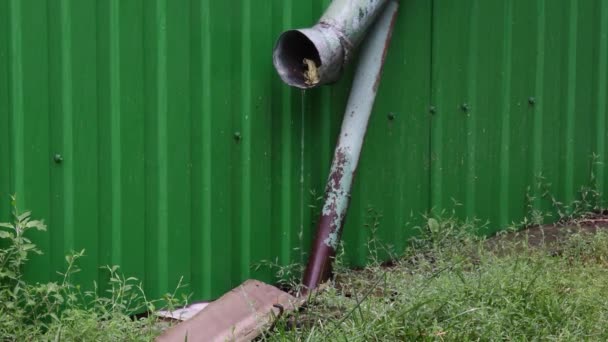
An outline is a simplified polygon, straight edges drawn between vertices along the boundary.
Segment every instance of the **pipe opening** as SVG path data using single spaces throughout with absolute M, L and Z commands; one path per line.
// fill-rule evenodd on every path
M 314 43 L 304 34 L 296 30 L 291 30 L 283 33 L 279 38 L 276 45 L 273 58 L 276 69 L 281 77 L 287 84 L 301 88 L 310 88 L 319 82 L 318 68 L 321 68 L 321 59 L 318 51 Z M 304 60 L 315 62 L 313 64 Z

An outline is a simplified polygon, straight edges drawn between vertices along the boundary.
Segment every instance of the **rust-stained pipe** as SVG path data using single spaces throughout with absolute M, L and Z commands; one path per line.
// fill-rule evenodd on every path
M 335 150 L 331 168 L 325 192 L 325 201 L 318 223 L 317 232 L 303 280 L 303 284 L 308 291 L 315 288 L 321 283 L 329 278 L 331 263 L 340 239 L 343 225 L 349 202 L 352 185 L 367 127 L 381 76 L 382 69 L 389 44 L 398 8 L 397 0 L 391 0 L 381 15 L 362 48 L 359 63 L 355 73 L 352 88 L 350 92 L 337 145 Z
M 273 63 L 282 80 L 290 86 L 306 89 L 337 81 L 353 50 L 363 38 L 366 31 L 381 11 L 388 0 L 334 0 L 314 27 L 286 31 L 279 37 L 273 52 Z

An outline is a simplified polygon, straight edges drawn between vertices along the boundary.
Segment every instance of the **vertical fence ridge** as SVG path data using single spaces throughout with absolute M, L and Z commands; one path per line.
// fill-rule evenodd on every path
M 535 66 L 535 84 L 534 86 L 535 96 L 540 97 L 540 101 L 535 102 L 533 112 L 534 117 L 533 122 L 533 130 L 532 167 L 533 173 L 532 182 L 536 182 L 536 177 L 542 173 L 543 165 L 543 118 L 544 114 L 543 107 L 543 103 L 545 100 L 543 96 L 544 81 L 545 45 L 546 36 L 545 31 L 545 23 L 546 17 L 545 4 L 545 0 L 538 0 L 537 5 L 538 19 L 536 29 L 536 44 L 537 48 Z M 540 209 L 541 189 L 534 183 L 534 198 L 533 202 L 536 209 Z
M 241 221 L 239 225 L 240 255 L 240 270 L 242 278 L 248 278 L 250 271 L 251 249 L 251 207 L 252 203 L 251 190 L 251 146 L 255 137 L 252 137 L 251 122 L 251 108 L 252 104 L 251 87 L 251 66 L 249 62 L 251 59 L 251 31 L 252 27 L 251 12 L 251 0 L 245 0 L 241 7 L 242 14 L 241 49 L 241 94 L 242 98 L 241 123 L 242 137 L 240 161 L 241 175 Z
M 428 180 L 429 192 L 427 210 L 433 210 L 434 208 L 437 194 L 435 188 L 435 163 L 433 132 L 434 123 L 437 120 L 433 120 L 433 112 L 432 114 L 430 108 L 426 108 L 429 113 L 428 138 Z M 429 26 L 429 70 L 428 77 L 429 81 L 428 104 L 429 107 L 434 104 L 434 90 L 436 78 L 434 74 L 435 67 L 433 67 L 435 56 L 436 45 L 435 40 L 435 0 L 430 0 L 430 10 L 428 14 Z M 404 194 L 402 193 L 401 197 L 403 198 Z
M 293 222 L 292 195 L 294 187 L 292 185 L 292 171 L 293 163 L 292 152 L 293 148 L 292 141 L 294 137 L 291 111 L 294 107 L 292 102 L 293 92 L 290 87 L 282 87 L 281 92 L 282 104 L 280 112 L 281 131 L 280 152 L 281 163 L 280 166 L 281 188 L 280 193 L 281 205 L 281 236 L 282 240 L 281 249 L 281 264 L 287 264 L 291 261 L 292 245 L 292 231 L 295 226 L 292 226 Z M 293 9 L 292 4 L 292 0 L 285 0 L 281 2 L 282 4 L 282 27 L 287 28 L 292 27 L 292 13 Z
M 466 132 L 467 136 L 466 141 L 466 178 L 465 203 L 467 210 L 467 216 L 471 218 L 475 216 L 476 203 L 475 201 L 476 185 L 477 181 L 476 170 L 477 123 L 479 115 L 485 115 L 478 110 L 479 104 L 477 100 L 477 86 L 478 46 L 479 34 L 478 30 L 479 16 L 479 2 L 475 1 L 472 5 L 470 16 L 469 29 L 469 56 L 467 68 L 467 98 L 468 104 L 462 104 L 474 107 L 471 109 L 463 108 L 466 112 Z
M 167 127 L 168 105 L 167 72 L 167 0 L 156 0 L 156 32 L 157 38 L 156 55 L 156 103 L 157 109 L 156 114 L 157 146 L 156 157 L 158 162 L 157 197 L 158 208 L 157 217 L 158 230 L 156 238 L 157 242 L 158 289 L 162 291 L 167 288 L 169 267 L 168 268 L 169 251 L 168 247 L 169 233 L 168 206 L 168 150 Z
M 12 167 L 11 178 L 12 187 L 11 192 L 23 200 L 25 188 L 24 173 L 24 141 L 25 137 L 24 116 L 24 102 L 23 86 L 24 78 L 23 74 L 22 37 L 21 6 L 20 0 L 13 0 L 9 2 L 10 20 L 9 27 L 10 37 L 9 35 L 10 45 L 9 51 L 10 69 L 8 70 L 10 77 L 9 94 L 10 107 L 9 116 L 10 158 Z
M 73 249 L 74 245 L 74 176 L 73 121 L 73 99 L 72 60 L 71 56 L 72 50 L 72 38 L 70 4 L 68 0 L 61 0 L 60 5 L 60 16 L 61 34 L 63 38 L 61 41 L 61 99 L 62 121 L 62 148 L 66 159 L 63 163 L 64 207 L 64 250 Z
M 202 82 L 203 98 L 202 106 L 203 164 L 203 225 L 202 230 L 203 268 L 207 274 L 211 274 L 212 257 L 212 243 L 211 236 L 212 222 L 211 218 L 212 210 L 212 190 L 213 188 L 211 167 L 212 163 L 212 149 L 213 145 L 212 136 L 212 109 L 211 105 L 212 97 L 211 90 L 212 88 L 211 75 L 212 56 L 211 51 L 212 46 L 211 39 L 211 22 L 212 14 L 210 11 L 209 0 L 203 0 L 201 8 L 202 26 Z M 208 295 L 211 291 L 211 277 L 208 276 L 203 278 L 203 292 Z
M 598 71 L 596 121 L 597 119 L 596 132 L 596 152 L 599 159 L 597 162 L 596 188 L 603 193 L 605 182 L 605 163 L 608 161 L 605 155 L 606 151 L 606 115 L 608 115 L 607 99 L 608 93 L 608 88 L 607 84 L 608 80 L 608 1 L 600 1 L 601 5 L 600 12 L 600 29 L 598 33 L 599 40 L 598 45 Z
M 11 161 L 11 156 L 10 149 L 12 148 L 9 119 L 10 115 L 10 64 L 9 52 L 10 38 L 9 34 L 10 30 L 10 14 L 8 1 L 0 2 L 0 34 L 0 103 L 7 104 L 0 107 L 0 136 L 6 138 L 6 143 L 0 144 L 0 159 L 3 160 Z M 10 210 L 8 199 L 11 186 L 11 171 L 12 167 L 5 167 L 0 174 L 0 222 L 8 222 Z
M 570 16 L 568 34 L 568 53 L 567 85 L 566 112 L 565 153 L 565 158 L 564 163 L 565 167 L 564 184 L 564 201 L 569 204 L 574 198 L 574 146 L 575 122 L 577 74 L 576 65 L 577 56 L 578 12 L 578 0 L 572 0 L 569 12 Z
M 439 213 L 443 208 L 443 145 L 442 141 L 443 135 L 443 120 L 438 117 L 443 109 L 443 103 L 441 95 L 441 90 L 439 82 L 440 68 L 437 64 L 438 59 L 437 57 L 441 50 L 441 46 L 438 41 L 437 34 L 440 25 L 437 19 L 440 13 L 440 6 L 433 0 L 432 10 L 431 49 L 431 94 L 430 98 L 429 111 L 431 115 L 429 153 L 430 167 L 430 182 L 431 193 L 430 206 L 429 210 L 437 210 Z
M 502 89 L 503 95 L 501 117 L 501 134 L 499 175 L 500 179 L 499 186 L 499 221 L 500 225 L 507 225 L 510 203 L 509 178 L 510 180 L 510 145 L 511 125 L 511 81 L 513 57 L 512 47 L 513 27 L 512 23 L 513 17 L 513 4 L 509 1 L 504 2 L 505 9 L 504 20 L 503 55 L 504 59 L 502 62 L 503 68 Z
M 122 248 L 122 203 L 121 160 L 122 156 L 121 151 L 121 91 L 120 79 L 121 75 L 120 64 L 120 17 L 119 0 L 111 0 L 109 3 L 109 55 L 110 59 L 109 63 L 110 105 L 110 134 L 111 176 L 110 180 L 111 184 L 111 222 L 112 250 L 111 257 L 113 265 L 117 265 L 121 262 Z

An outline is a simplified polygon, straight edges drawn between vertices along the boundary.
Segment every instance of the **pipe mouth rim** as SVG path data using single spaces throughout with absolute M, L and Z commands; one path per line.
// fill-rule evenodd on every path
M 288 85 L 302 89 L 307 89 L 312 88 L 321 84 L 320 75 L 318 73 L 322 65 L 321 56 L 314 42 L 305 34 L 299 30 L 289 30 L 282 33 L 278 39 L 273 52 L 273 63 L 281 79 Z M 314 63 L 314 67 L 311 63 Z

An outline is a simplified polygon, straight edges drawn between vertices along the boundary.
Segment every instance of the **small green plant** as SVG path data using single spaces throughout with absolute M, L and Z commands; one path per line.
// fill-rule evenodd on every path
M 4 239 L 8 247 L 0 249 L 0 283 L 18 287 L 21 283 L 21 268 L 27 262 L 29 253 L 42 254 L 37 248 L 24 234 L 28 231 L 34 229 L 34 230 L 45 231 L 46 227 L 43 221 L 32 220 L 30 212 L 21 213 L 17 210 L 16 203 L 16 199 L 13 195 L 11 202 L 14 208 L 14 223 L 0 223 L 0 227 L 5 229 L 0 231 L 0 239 Z M 13 289 L 18 292 L 18 288 Z
M 369 230 L 369 236 L 367 240 L 368 259 L 371 264 L 378 265 L 382 264 L 383 260 L 391 260 L 396 258 L 397 256 L 392 245 L 388 244 L 381 239 L 378 234 L 380 227 L 382 218 L 382 214 L 374 208 L 370 207 L 367 210 L 367 215 L 366 222 L 363 226 Z
M 7 341 L 151 341 L 163 330 L 159 320 L 154 313 L 159 305 L 172 309 L 187 302 L 187 297 L 178 299 L 175 292 L 166 295 L 160 300 L 149 300 L 144 293 L 141 282 L 134 277 L 125 277 L 120 271 L 118 266 L 103 266 L 109 274 L 108 290 L 106 294 L 99 294 L 97 283 L 92 291 L 84 291 L 72 281 L 72 276 L 80 270 L 76 262 L 86 254 L 84 250 L 66 256 L 66 269 L 59 273 L 61 279 L 55 282 L 30 284 L 23 279 L 23 269 L 32 253 L 42 253 L 26 235 L 32 230 L 45 231 L 46 227 L 42 221 L 31 219 L 31 212 L 19 212 L 14 195 L 12 201 L 14 221 L 10 223 L 0 223 L 0 293 L 0 340 Z M 146 312 L 152 313 L 139 319 L 133 315 Z M 175 291 L 183 287 L 181 280 Z
M 263 269 L 267 269 L 273 272 L 275 276 L 277 285 L 283 288 L 294 288 L 298 286 L 302 274 L 304 270 L 303 264 L 299 263 L 292 263 L 285 265 L 281 264 L 277 257 L 274 261 L 270 260 L 262 260 L 252 265 L 252 269 L 256 270 Z
M 568 203 L 565 203 L 556 196 L 552 187 L 552 183 L 549 182 L 542 172 L 535 176 L 535 182 L 534 187 L 528 186 L 526 193 L 525 202 L 526 215 L 523 220 L 522 227 L 528 227 L 537 226 L 546 223 L 546 219 L 551 219 L 559 223 L 572 221 L 589 215 L 599 211 L 603 208 L 602 192 L 599 188 L 596 173 L 596 169 L 603 165 L 598 155 L 594 153 L 590 157 L 590 161 L 589 174 L 587 183 L 580 186 L 577 192 L 577 197 Z M 543 211 L 541 208 L 543 201 L 553 209 L 550 211 Z

